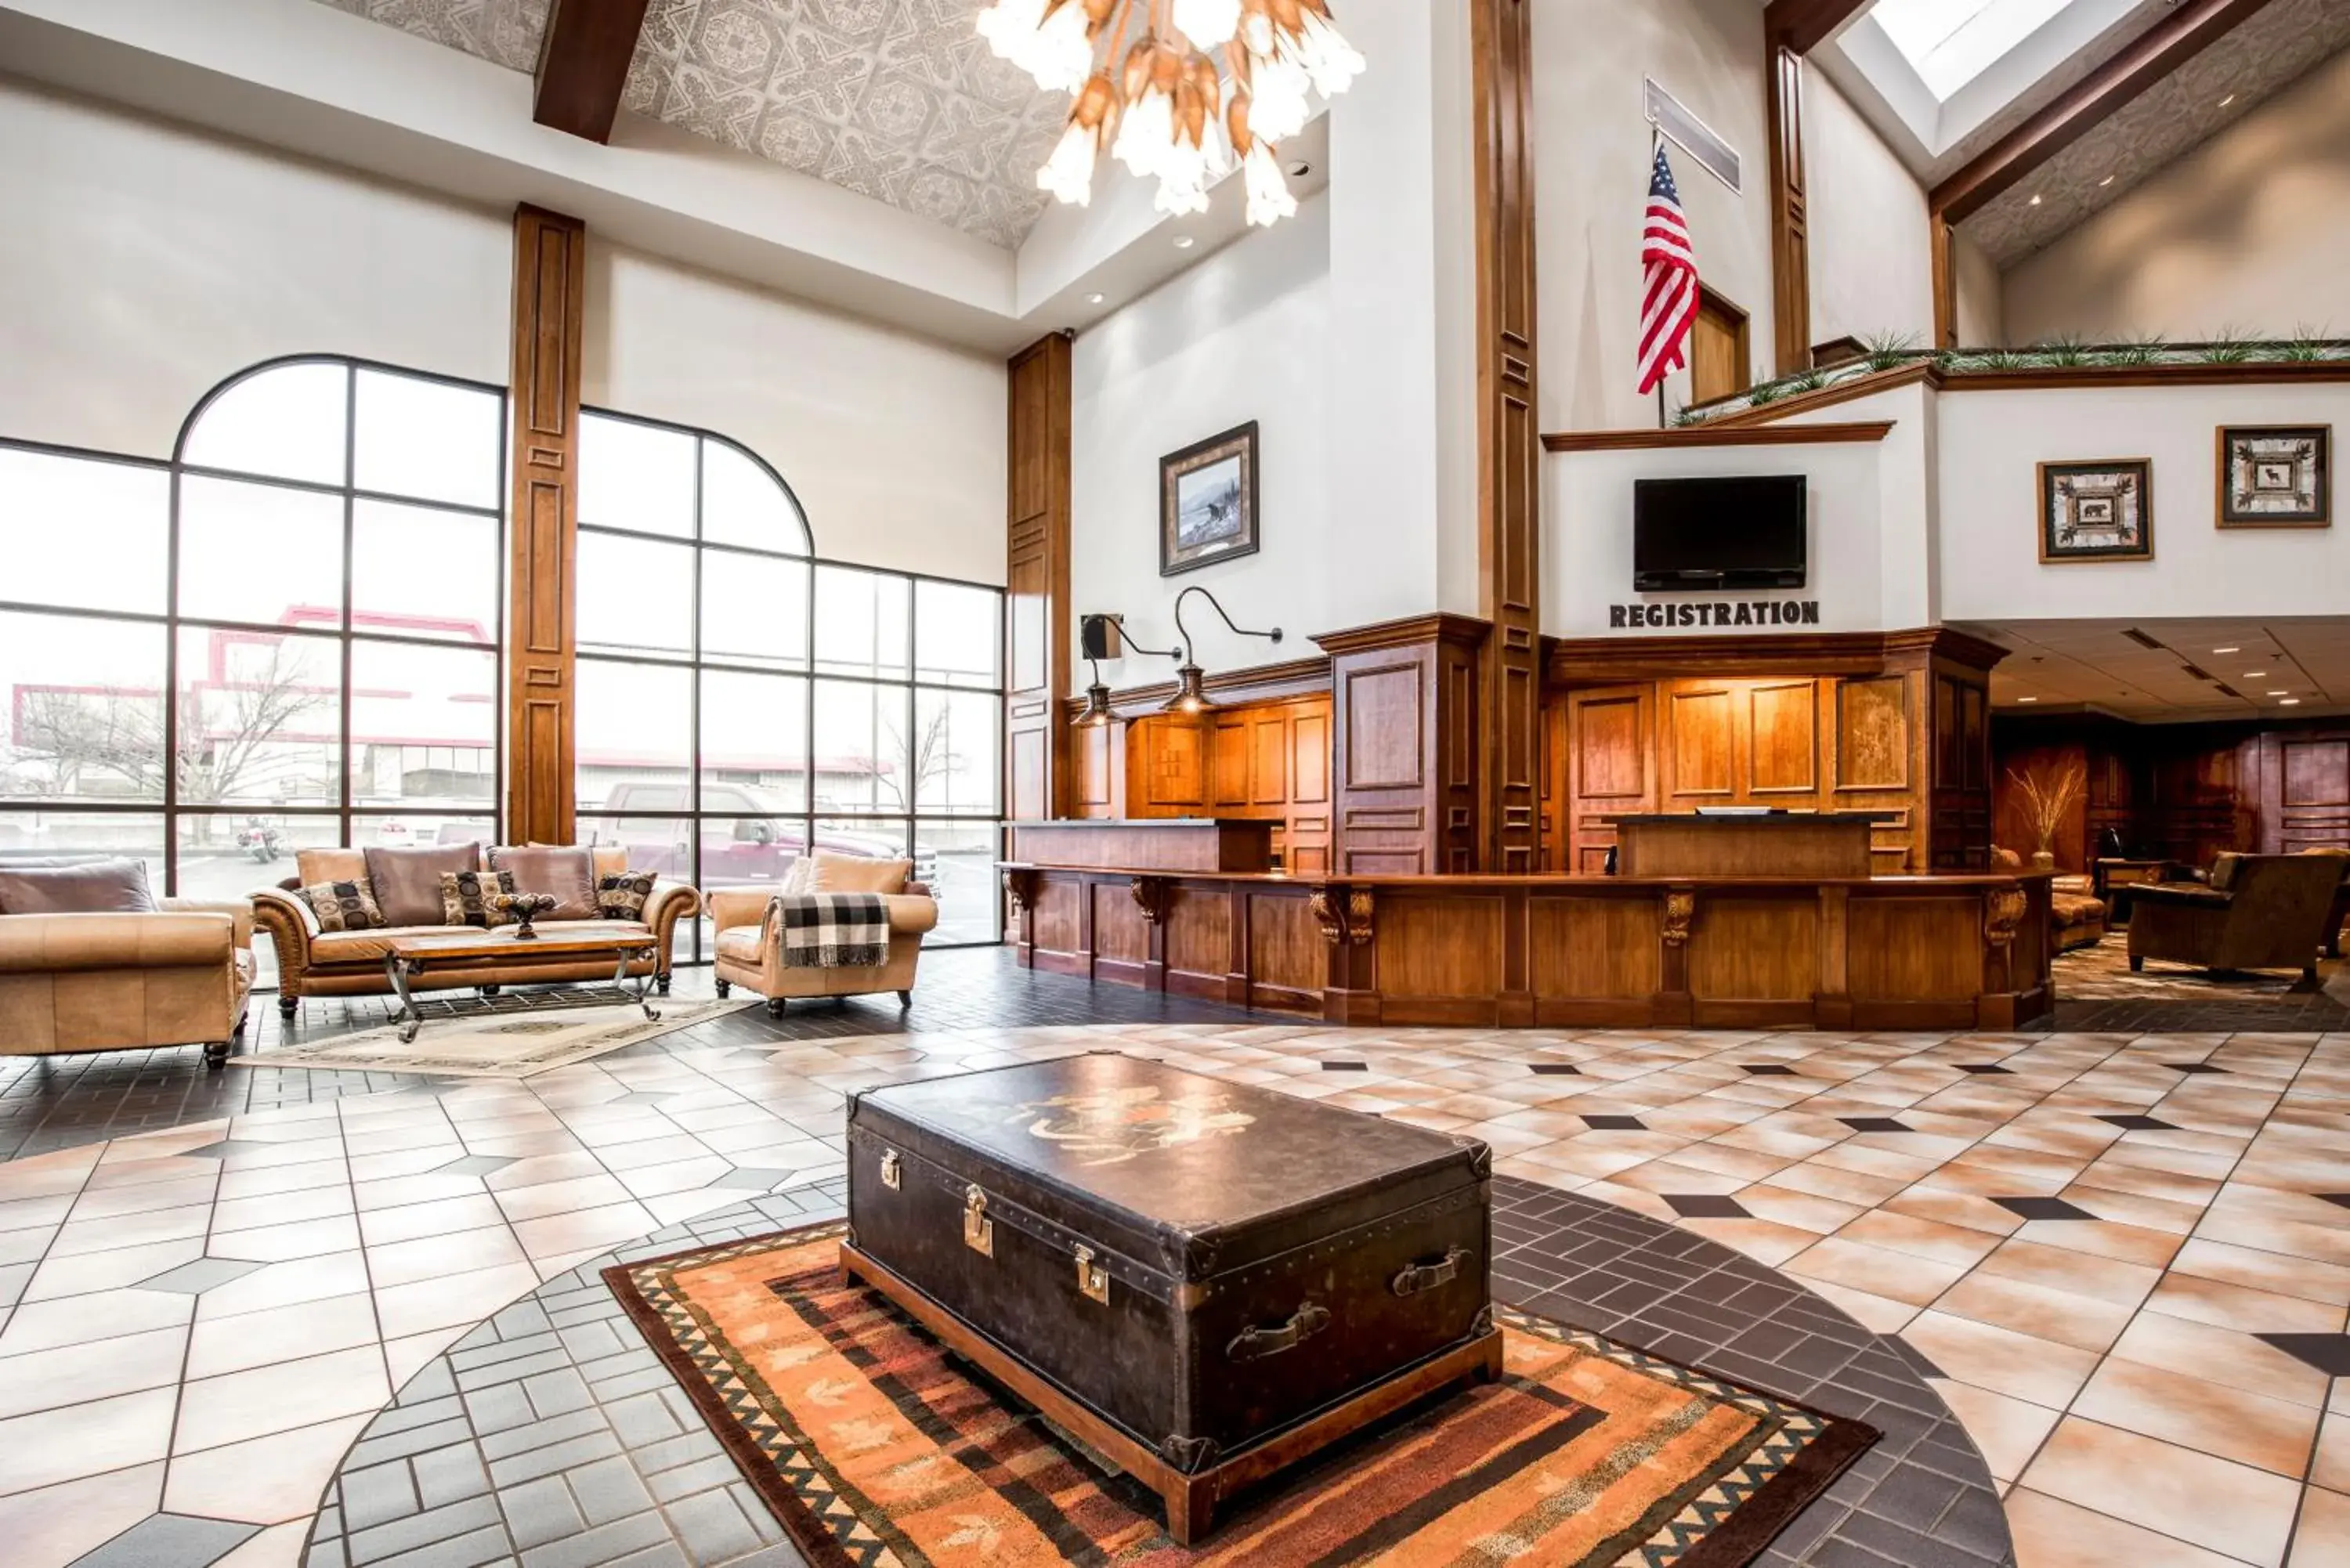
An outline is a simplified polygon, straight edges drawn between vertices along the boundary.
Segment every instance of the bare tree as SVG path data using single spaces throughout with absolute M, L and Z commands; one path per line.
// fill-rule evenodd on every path
M 878 760 L 874 766 L 878 791 L 893 797 L 889 804 L 899 812 L 911 813 L 929 792 L 927 786 L 945 781 L 963 762 L 962 754 L 953 747 L 947 703 L 940 703 L 922 724 L 912 749 L 910 793 L 903 779 L 893 770 L 886 771 Z
M 173 764 L 181 804 L 216 805 L 253 785 L 273 743 L 305 715 L 331 704 L 333 694 L 308 682 L 299 661 L 282 639 L 269 645 L 266 659 L 239 671 L 238 679 L 215 688 L 182 691 L 178 697 Z M 166 750 L 164 699 L 158 693 L 104 690 L 96 692 L 42 690 L 25 693 L 14 744 L 20 758 L 49 763 L 58 794 L 75 794 L 94 776 L 121 780 L 138 798 L 161 797 Z

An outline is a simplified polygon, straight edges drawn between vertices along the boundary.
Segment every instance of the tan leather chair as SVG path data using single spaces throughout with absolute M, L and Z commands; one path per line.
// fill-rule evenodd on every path
M 166 898 L 160 912 L 0 915 L 0 1054 L 23 1055 L 203 1044 L 209 1067 L 220 1067 L 244 1030 L 254 972 L 251 913 L 244 905 Z
M 2129 951 L 2132 971 L 2141 970 L 2147 957 L 2189 962 L 2214 971 L 2293 969 L 2314 980 L 2327 920 L 2342 877 L 2340 863 L 2328 857 L 2221 854 L 2214 865 L 2208 883 L 2156 883 L 2133 887 Z
M 791 999 L 897 992 L 901 1007 L 910 1005 L 923 937 L 938 924 L 938 905 L 923 883 L 909 882 L 903 894 L 883 896 L 889 920 L 890 938 L 885 961 L 876 967 L 834 969 L 785 967 L 781 958 L 779 928 L 766 918 L 778 886 L 714 889 L 706 896 L 715 930 L 714 966 L 717 994 L 723 999 L 738 984 L 766 998 L 769 1012 L 781 1015 Z

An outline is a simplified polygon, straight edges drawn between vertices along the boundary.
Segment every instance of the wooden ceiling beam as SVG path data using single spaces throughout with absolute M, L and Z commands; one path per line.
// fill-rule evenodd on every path
M 1940 220 L 1956 224 L 1981 209 L 2261 9 L 2269 0 L 2182 0 L 2176 9 L 2069 89 L 1933 190 L 1929 202 Z
M 1799 55 L 1806 54 L 1828 38 L 1853 17 L 1868 7 L 1875 0 L 1772 0 L 1765 10 L 1765 37 L 1773 47 L 1785 47 Z
M 609 139 L 650 0 L 553 0 L 536 75 L 534 119 L 536 123 L 602 144 Z

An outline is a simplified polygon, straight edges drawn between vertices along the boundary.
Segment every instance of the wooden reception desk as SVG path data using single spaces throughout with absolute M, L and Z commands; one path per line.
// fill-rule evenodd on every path
M 2049 875 L 2031 872 L 1899 877 L 1348 877 L 1181 871 L 1013 861 L 1003 867 L 1018 961 L 1038 969 L 1356 1024 L 1796 1027 L 1874 1029 L 2012 1028 L 2049 1011 Z
M 1898 819 L 1890 813 L 1771 813 L 1714 815 L 1700 813 L 1621 815 L 1601 819 L 1617 829 L 1619 875 L 1630 877 L 1811 877 L 1867 879 L 1872 874 L 1872 826 Z

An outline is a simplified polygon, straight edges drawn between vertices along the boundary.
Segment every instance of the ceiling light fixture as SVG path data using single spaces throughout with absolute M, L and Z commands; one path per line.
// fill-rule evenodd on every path
M 2110 173 L 2098 182 L 2101 189 L 2108 187 L 2114 183 L 2117 176 Z
M 2289 695 L 2289 691 L 2285 690 L 2267 691 L 2266 695 L 2272 698 L 2282 698 Z
M 1104 294 L 1097 292 L 1087 296 L 1087 303 L 1091 306 L 1099 306 L 1105 303 L 1107 297 Z
M 1194 247 L 1196 240 L 1193 236 L 1186 234 L 1177 236 L 1173 242 L 1174 247 L 1180 251 L 1187 251 Z
M 2265 670 L 2245 671 L 2243 678 L 2249 680 L 2262 679 L 2267 676 L 2269 672 Z
M 2282 707 L 2301 706 L 2302 700 L 2297 698 L 2284 698 L 2278 703 Z
M 2231 93 L 2220 101 L 2219 108 L 2224 109 L 2235 102 L 2239 94 Z
M 1038 186 L 1064 202 L 1088 205 L 1097 161 L 1105 151 L 1136 175 L 1158 178 L 1157 210 L 1177 215 L 1208 210 L 1208 184 L 1237 167 L 1244 173 L 1247 222 L 1268 227 L 1297 210 L 1278 160 L 1278 143 L 1305 130 L 1315 92 L 1326 100 L 1348 88 L 1367 64 L 1334 26 L 1326 0 L 995 0 L 977 16 L 977 31 L 998 57 L 1012 60 L 1046 90 L 1068 90 L 1073 99 L 1063 137 L 1035 178 Z M 1139 41 L 1127 47 L 1128 30 L 1139 31 Z
M 2022 696 L 2016 699 L 2017 702 L 2021 704 L 2029 704 L 2037 703 L 2040 700 L 2035 696 Z
M 1284 639 L 1284 631 L 1277 627 L 1268 631 L 1255 631 L 1237 627 L 1211 591 L 1196 585 L 1184 589 L 1177 597 L 1174 613 L 1183 660 L 1179 671 L 1178 691 L 1163 706 L 1162 712 L 1197 717 L 1216 706 L 1204 691 L 1204 673 L 1197 660 L 1192 639 L 1182 621 L 1183 604 L 1194 594 L 1204 597 L 1230 630 L 1240 636 L 1263 638 L 1277 645 Z
M 2035 192 L 2031 198 L 2028 204 L 2033 207 L 2037 207 L 2043 204 L 2043 196 Z
M 2211 651 L 2216 655 L 2229 655 L 2240 652 L 2241 648 L 2232 646 L 2214 648 Z

